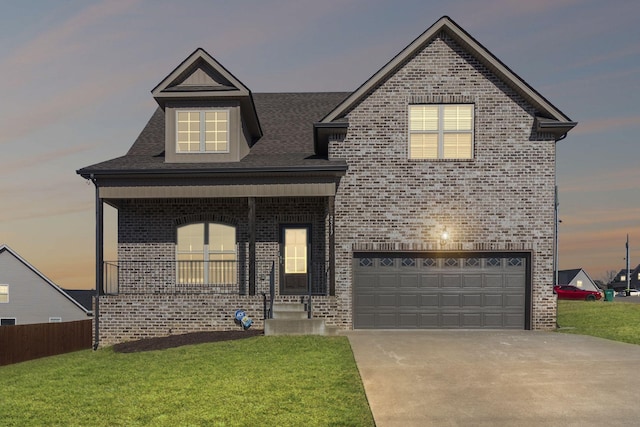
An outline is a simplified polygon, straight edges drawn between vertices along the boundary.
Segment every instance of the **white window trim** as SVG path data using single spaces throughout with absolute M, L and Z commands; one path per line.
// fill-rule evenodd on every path
M 230 127 L 231 113 L 230 109 L 226 108 L 215 108 L 211 109 L 176 109 L 175 112 L 175 147 L 174 147 L 176 154 L 184 155 L 195 154 L 229 154 L 231 147 Z M 224 151 L 220 150 L 216 151 L 206 151 L 206 124 L 205 113 L 209 111 L 225 111 L 227 114 L 226 132 L 227 138 L 227 149 Z M 178 121 L 179 113 L 198 113 L 200 121 L 200 142 L 199 151 L 179 151 L 178 139 L 179 129 Z
M 442 103 L 426 104 L 417 103 L 409 104 L 407 111 L 408 116 L 407 119 L 408 137 L 407 144 L 407 156 L 409 160 L 422 161 L 472 161 L 475 157 L 475 104 L 471 103 Z M 438 131 L 411 131 L 411 106 L 422 106 L 425 105 L 438 107 Z M 454 131 L 444 130 L 444 106 L 460 106 L 462 105 L 468 105 L 472 107 L 471 122 L 471 129 L 462 131 L 458 130 Z M 471 134 L 471 145 L 470 149 L 471 153 L 471 157 L 453 158 L 444 158 L 444 134 Z M 438 134 L 437 147 L 438 154 L 436 158 L 411 157 L 411 134 Z
M 0 299 L 0 303 L 8 303 L 10 302 L 9 295 L 9 285 L 7 284 L 0 284 L 0 287 L 5 287 L 6 285 L 6 291 L 7 300 L 5 301 L 1 301 Z M 3 293 L 2 295 L 4 295 Z

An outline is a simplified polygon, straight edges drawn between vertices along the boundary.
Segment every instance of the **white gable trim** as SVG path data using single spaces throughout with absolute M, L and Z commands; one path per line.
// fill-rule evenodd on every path
M 88 314 L 90 311 L 84 307 L 48 278 L 18 254 L 5 244 L 1 244 L 0 247 L 0 254 L 5 251 L 13 256 L 22 263 L 29 269 L 57 291 L 60 293 L 76 306 L 84 312 Z

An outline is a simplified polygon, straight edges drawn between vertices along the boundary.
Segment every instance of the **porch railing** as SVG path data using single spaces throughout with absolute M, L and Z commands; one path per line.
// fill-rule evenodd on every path
M 249 294 L 249 269 L 248 262 L 230 261 L 122 260 L 104 262 L 103 293 L 109 295 L 130 294 Z M 269 296 L 281 293 L 280 266 L 278 262 L 261 260 L 255 262 L 255 295 L 264 293 Z M 303 295 L 326 295 L 328 291 L 328 280 L 327 263 L 317 262 L 310 265 L 309 288 Z

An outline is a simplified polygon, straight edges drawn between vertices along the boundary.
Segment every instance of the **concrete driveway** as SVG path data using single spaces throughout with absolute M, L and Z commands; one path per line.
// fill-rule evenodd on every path
M 523 331 L 473 331 L 465 330 L 439 331 L 351 331 L 347 333 L 377 426 L 583 426 L 637 426 L 640 422 L 640 346 L 584 336 L 547 332 Z M 626 397 L 629 405 L 622 404 Z

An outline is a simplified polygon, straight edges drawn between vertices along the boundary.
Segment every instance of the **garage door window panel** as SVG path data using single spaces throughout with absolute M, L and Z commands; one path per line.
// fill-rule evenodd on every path
M 422 262 L 423 267 L 436 267 L 437 265 L 437 260 L 434 258 L 424 258 Z
M 359 266 L 362 267 L 366 268 L 367 267 L 373 267 L 374 264 L 372 258 L 360 258 L 359 262 Z
M 458 267 L 459 265 L 460 264 L 458 259 L 456 258 L 447 258 L 444 263 L 445 266 L 448 267 Z

